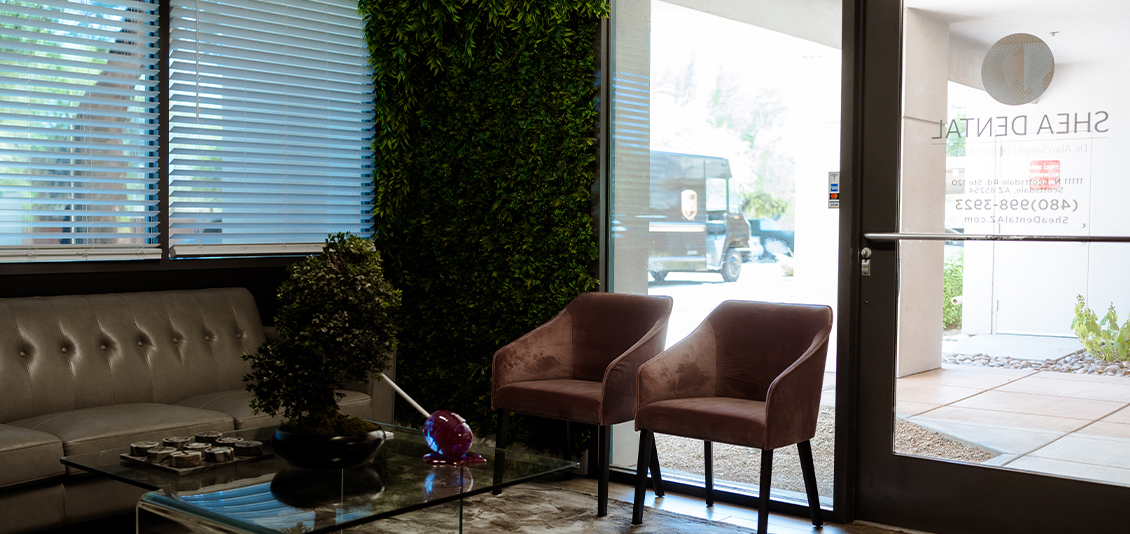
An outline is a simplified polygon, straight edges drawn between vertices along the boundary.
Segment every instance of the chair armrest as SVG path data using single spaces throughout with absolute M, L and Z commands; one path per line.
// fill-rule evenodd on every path
M 680 342 L 640 366 L 637 375 L 637 412 L 649 404 L 665 400 L 680 398 L 711 397 L 715 395 L 716 387 L 716 348 L 714 331 L 709 322 L 705 322 Z
M 641 366 L 662 352 L 665 345 L 669 315 L 665 315 L 635 344 L 609 364 L 603 377 L 601 401 L 601 425 L 615 424 L 635 419 L 637 400 L 638 371 Z
M 765 449 L 770 450 L 811 439 L 815 433 L 819 410 L 820 395 L 823 380 L 830 328 L 825 328 L 815 338 L 804 354 L 771 383 L 766 398 L 766 424 Z
M 572 371 L 572 322 L 567 309 L 559 313 L 547 322 L 500 349 L 493 355 L 492 372 L 492 396 L 499 388 L 512 383 L 524 381 L 570 378 Z

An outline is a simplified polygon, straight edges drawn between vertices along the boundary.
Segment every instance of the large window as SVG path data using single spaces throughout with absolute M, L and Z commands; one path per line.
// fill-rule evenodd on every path
M 152 257 L 159 252 L 157 238 L 156 98 L 156 5 L 142 1 L 120 0 L 105 3 L 47 0 L 35 2 L 5 1 L 0 7 L 0 257 L 9 261 L 122 257 Z
M 158 258 L 164 244 L 172 257 L 316 252 L 327 234 L 342 231 L 370 235 L 372 91 L 361 19 L 354 0 L 169 0 L 170 19 L 158 20 L 159 3 L 129 0 L 48 0 L 35 3 L 5 0 L 0 8 L 0 248 L 0 257 L 8 260 Z M 160 25 L 169 24 L 170 46 L 159 51 L 156 39 Z M 167 64 L 168 80 L 159 80 L 160 64 Z M 168 168 L 157 165 L 161 154 L 168 154 Z M 159 111 L 167 109 L 168 123 L 159 123 Z M 167 221 L 168 235 L 158 234 Z

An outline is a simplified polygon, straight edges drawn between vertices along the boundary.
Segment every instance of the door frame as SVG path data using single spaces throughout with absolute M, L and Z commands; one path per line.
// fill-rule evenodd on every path
M 1130 531 L 1130 517 L 1121 504 L 1130 501 L 1130 488 L 993 467 L 893 454 L 896 338 L 897 334 L 898 258 L 897 242 L 865 240 L 864 233 L 898 233 L 900 157 L 903 6 L 901 0 L 857 0 L 856 43 L 851 121 L 845 120 L 845 132 L 844 169 L 851 169 L 843 201 L 853 208 L 840 215 L 844 241 L 841 245 L 840 372 L 837 394 L 837 481 L 845 481 L 849 487 L 837 487 L 836 502 L 846 502 L 851 508 L 848 518 L 940 533 Z M 861 277 L 859 252 L 864 246 L 871 249 L 871 276 Z M 855 443 L 839 444 L 853 429 L 845 427 L 853 423 L 858 434 Z M 854 460 L 841 477 L 840 459 L 849 455 Z

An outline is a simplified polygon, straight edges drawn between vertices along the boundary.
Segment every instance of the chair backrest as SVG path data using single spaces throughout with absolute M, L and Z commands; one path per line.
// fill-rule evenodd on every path
M 589 292 L 577 296 L 566 308 L 572 327 L 573 379 L 595 381 L 602 381 L 606 369 L 611 362 L 630 348 L 661 322 L 665 326 L 672 307 L 670 298 L 596 292 Z M 663 339 L 659 339 L 661 351 Z M 665 337 L 665 331 L 659 334 Z
M 761 401 L 765 401 L 768 390 L 774 379 L 794 363 L 819 339 L 826 340 L 830 333 L 832 320 L 831 309 L 825 306 L 743 301 L 724 301 L 709 314 L 705 322 L 713 329 L 716 348 L 715 357 L 715 395 Z

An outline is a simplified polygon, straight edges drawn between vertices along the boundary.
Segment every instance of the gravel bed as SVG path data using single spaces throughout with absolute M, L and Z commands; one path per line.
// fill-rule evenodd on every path
M 1017 359 L 1003 356 L 993 357 L 983 354 L 972 355 L 943 353 L 943 363 L 987 367 L 1011 369 L 1028 369 L 1040 371 L 1095 375 L 1116 376 L 1130 376 L 1130 361 L 1113 362 L 1097 359 L 1087 354 L 1083 350 L 1058 359 L 1036 360 L 1029 360 Z
M 995 457 L 996 453 L 977 448 L 901 419 L 896 419 L 895 451 L 902 453 L 979 463 Z M 713 447 L 713 471 L 715 479 L 758 485 L 760 473 L 760 451 L 744 447 L 715 443 Z M 704 454 L 702 441 L 656 433 L 656 443 L 662 469 L 678 470 L 698 475 L 704 475 Z M 828 497 L 832 496 L 834 445 L 834 408 L 822 406 L 815 436 L 811 441 L 819 495 Z M 774 450 L 772 481 L 773 487 L 803 493 L 805 490 L 796 446 Z

